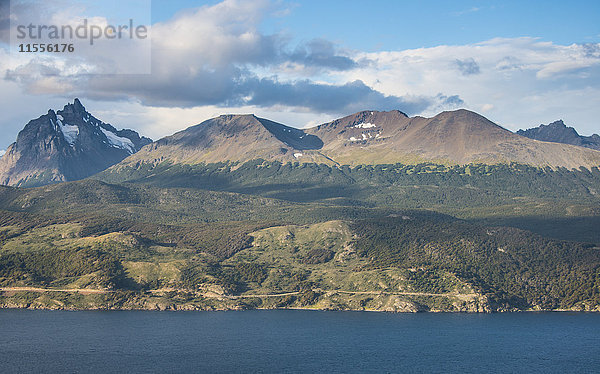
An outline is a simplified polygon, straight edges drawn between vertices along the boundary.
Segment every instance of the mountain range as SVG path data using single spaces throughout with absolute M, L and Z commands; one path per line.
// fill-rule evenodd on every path
M 254 159 L 277 160 L 282 162 L 321 163 L 332 165 L 371 165 L 397 163 L 414 164 L 422 162 L 431 162 L 450 165 L 476 163 L 494 164 L 515 162 L 529 165 L 575 168 L 582 166 L 591 167 L 600 165 L 600 152 L 570 145 L 533 140 L 513 133 L 477 114 L 466 110 L 442 112 L 433 118 L 409 117 L 399 111 L 380 112 L 376 111 L 364 111 L 307 129 L 298 129 L 252 115 L 225 115 L 208 120 L 160 140 L 142 149 L 119 164 L 115 168 L 134 164 L 164 162 L 189 164 L 223 162 L 242 162 Z
M 524 130 L 518 130 L 517 134 L 533 139 L 542 141 L 569 144 L 575 145 L 597 150 L 600 150 L 600 135 L 596 134 L 589 136 L 582 136 L 572 127 L 567 127 L 562 120 L 558 120 L 547 125 L 543 124 L 537 127 Z
M 515 134 L 472 112 L 464 110 L 444 112 L 431 118 L 409 117 L 399 111 L 364 111 L 308 129 L 298 129 L 252 115 L 223 115 L 154 142 L 130 130 L 119 130 L 95 118 L 76 100 L 58 112 L 52 111 L 28 123 L 0 162 L 1 180 L 14 186 L 0 186 L 0 308 L 212 310 L 266 308 L 296 308 L 411 312 L 422 311 L 463 311 L 567 310 L 600 311 L 600 151 L 573 145 L 541 141 Z
M 599 136 L 582 137 L 572 128 L 568 128 L 560 121 L 534 129 L 512 133 L 476 113 L 466 110 L 447 111 L 430 118 L 410 117 L 399 111 L 363 111 L 311 128 L 299 129 L 252 115 L 221 115 L 154 142 L 132 130 L 118 130 L 88 113 L 79 100 L 73 102 L 57 112 L 52 110 L 27 124 L 0 160 L 0 183 L 5 185 L 30 186 L 82 179 L 102 171 L 114 165 L 114 170 L 141 164 L 156 164 L 161 162 L 189 164 L 225 162 L 242 162 L 257 159 L 285 162 L 316 163 L 331 165 L 372 165 L 397 163 L 412 164 L 427 162 L 447 165 L 519 163 L 529 165 L 574 168 L 600 166 Z
M 118 130 L 109 124 L 103 122 L 89 113 L 77 98 L 72 104 L 68 104 L 58 111 L 50 110 L 44 115 L 27 123 L 19 133 L 16 142 L 10 145 L 0 160 L 0 184 L 20 186 L 34 186 L 52 183 L 82 179 L 95 174 L 117 163 L 153 141 L 149 138 L 141 137 L 133 130 Z

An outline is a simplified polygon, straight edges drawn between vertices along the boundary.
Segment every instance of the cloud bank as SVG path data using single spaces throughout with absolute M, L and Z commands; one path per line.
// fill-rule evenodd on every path
M 441 111 L 463 107 L 480 112 L 501 125 L 514 130 L 562 119 L 585 134 L 600 132 L 600 101 L 600 43 L 560 45 L 530 37 L 494 39 L 466 45 L 440 45 L 436 47 L 371 53 L 353 50 L 324 39 L 313 39 L 294 44 L 292 37 L 283 32 L 270 34 L 263 33 L 260 27 L 266 17 L 278 17 L 282 12 L 281 5 L 264 0 L 250 2 L 227 0 L 212 6 L 205 6 L 183 12 L 166 21 L 152 25 L 152 75 L 80 75 L 81 69 L 102 70 L 101 61 L 83 56 L 85 64 L 51 63 L 42 59 L 7 60 L 5 49 L 0 49 L 0 71 L 4 78 L 0 85 L 13 91 L 19 86 L 24 93 L 6 95 L 6 106 L 31 116 L 30 107 L 20 103 L 26 98 L 43 95 L 57 101 L 77 96 L 97 103 L 105 118 L 157 137 L 224 112 L 252 112 L 298 126 L 314 124 L 359 110 L 385 110 L 398 109 L 410 115 L 434 115 Z M 123 115 L 130 110 L 136 116 Z
M 353 58 L 370 60 L 370 64 L 337 74 L 340 80 L 351 79 L 362 79 L 367 86 L 389 95 L 402 95 L 408 92 L 417 95 L 423 95 L 450 90 L 457 92 L 467 108 L 482 113 L 503 126 L 513 129 L 535 126 L 562 118 L 585 133 L 600 132 L 600 124 L 597 119 L 600 115 L 600 44 L 595 43 L 585 44 L 559 45 L 530 37 L 508 38 L 499 38 L 473 44 L 453 46 L 447 45 L 428 48 L 372 53 L 359 53 Z M 435 114 L 435 108 L 431 107 L 423 111 L 424 116 Z
M 81 96 L 99 100 L 135 99 L 148 106 L 167 107 L 191 107 L 207 105 L 272 107 L 285 106 L 318 113 L 340 113 L 367 108 L 376 110 L 399 109 L 413 115 L 431 107 L 452 107 L 463 102 L 454 94 L 450 100 L 441 94 L 411 96 L 386 94 L 366 85 L 361 79 L 341 81 L 332 78 L 331 74 L 354 70 L 366 64 L 365 59 L 356 59 L 352 52 L 342 51 L 329 40 L 314 39 L 295 46 L 290 45 L 289 38 L 282 34 L 267 35 L 260 32 L 259 27 L 265 14 L 276 9 L 272 3 L 264 1 L 253 2 L 228 0 L 213 6 L 206 6 L 180 14 L 169 20 L 152 26 L 152 75 L 81 75 L 79 70 L 67 65 L 62 66 L 41 59 L 28 61 L 8 70 L 5 78 L 20 83 L 30 94 L 62 94 L 66 96 Z M 91 64 L 102 63 L 94 60 Z

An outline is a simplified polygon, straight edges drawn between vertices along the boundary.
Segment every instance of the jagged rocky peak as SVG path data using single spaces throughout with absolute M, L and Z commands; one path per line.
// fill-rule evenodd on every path
M 69 103 L 65 105 L 62 111 L 63 113 L 67 114 L 86 113 L 86 110 L 78 98 L 75 98 L 73 104 Z
M 567 127 L 562 119 L 555 121 L 547 125 L 542 125 L 540 126 L 555 127 Z
M 594 134 L 591 136 L 582 136 L 572 127 L 566 125 L 563 120 L 558 120 L 546 125 L 542 124 L 537 127 L 524 130 L 518 130 L 516 134 L 533 139 L 543 141 L 561 143 L 575 145 L 597 150 L 600 150 L 600 136 Z
M 69 103 L 61 110 L 50 110 L 44 115 L 27 123 L 19 133 L 16 142 L 9 146 L 5 155 L 0 160 L 0 184 L 34 186 L 57 182 L 81 179 L 102 171 L 137 151 L 143 146 L 152 142 L 150 138 L 142 137 L 133 130 L 118 130 L 111 125 L 103 122 L 88 112 L 79 99 L 75 99 L 73 103 Z
M 578 137 L 579 135 L 577 131 L 572 127 L 567 126 L 562 119 L 550 123 L 547 125 L 541 124 L 538 128 L 538 133 L 544 134 L 549 137 L 563 137 L 567 136 Z
M 111 147 L 123 149 L 130 154 L 137 152 L 141 147 L 152 142 L 149 138 L 139 136 L 137 132 L 128 129 L 122 130 L 118 130 L 113 126 L 98 119 L 86 111 L 80 100 L 76 98 L 72 104 L 70 103 L 64 106 L 63 110 L 58 110 L 55 117 L 56 127 L 62 134 L 64 138 L 71 146 L 76 146 L 77 142 L 88 141 L 90 136 L 94 137 L 94 135 L 102 139 L 103 143 Z

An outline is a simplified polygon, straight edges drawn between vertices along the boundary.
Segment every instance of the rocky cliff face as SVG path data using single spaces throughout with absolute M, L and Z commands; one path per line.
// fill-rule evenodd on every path
M 547 125 L 541 125 L 538 127 L 525 130 L 518 130 L 517 134 L 533 139 L 543 141 L 561 143 L 575 145 L 597 150 L 600 150 L 600 136 L 596 134 L 589 136 L 582 136 L 572 127 L 567 127 L 562 120 L 558 120 Z
M 38 186 L 58 182 L 82 179 L 106 169 L 138 151 L 143 146 L 152 142 L 149 138 L 141 137 L 134 130 L 118 130 L 96 118 L 88 112 L 77 98 L 74 103 L 68 104 L 61 110 L 56 111 L 52 110 L 36 119 L 30 121 L 18 135 L 16 142 L 10 145 L 0 160 L 0 184 L 18 186 Z

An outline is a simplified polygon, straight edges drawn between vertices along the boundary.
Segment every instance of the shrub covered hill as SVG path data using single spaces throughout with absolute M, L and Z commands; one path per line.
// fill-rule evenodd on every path
M 400 112 L 362 112 L 310 129 L 300 130 L 250 115 L 218 117 L 147 145 L 110 168 L 87 179 L 32 188 L 0 186 L 0 305 L 6 307 L 73 309 L 164 309 L 207 310 L 265 308 L 310 308 L 334 310 L 427 311 L 600 310 L 600 152 L 576 146 L 534 140 L 511 133 L 474 113 L 463 110 L 443 113 L 433 118 L 409 117 Z

